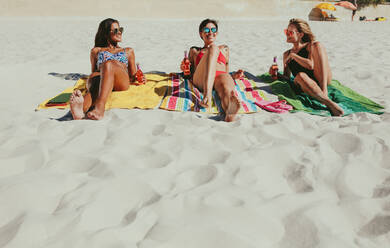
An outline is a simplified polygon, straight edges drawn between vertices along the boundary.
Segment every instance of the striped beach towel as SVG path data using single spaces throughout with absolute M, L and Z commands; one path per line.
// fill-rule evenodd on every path
M 223 112 L 220 99 L 216 92 L 213 90 L 213 99 L 211 108 L 209 109 L 201 107 L 199 103 L 203 100 L 203 95 L 190 81 L 181 77 L 173 77 L 167 91 L 167 95 L 163 100 L 160 106 L 161 109 L 176 111 L 189 111 L 209 113 L 215 114 Z M 236 95 L 241 103 L 241 107 L 238 113 L 252 113 L 261 111 L 262 108 L 272 112 L 283 113 L 293 108 L 279 101 L 277 104 L 266 101 L 263 91 L 256 89 L 256 85 L 255 82 L 246 78 L 235 80 L 235 85 Z

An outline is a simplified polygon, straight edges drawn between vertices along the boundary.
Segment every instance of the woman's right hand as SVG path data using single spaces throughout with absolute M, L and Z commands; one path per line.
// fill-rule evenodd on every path
M 245 75 L 244 76 L 244 71 L 241 69 L 238 70 L 234 73 L 232 75 L 233 79 L 239 79 L 244 77 Z
M 184 67 L 186 66 L 185 63 L 185 59 L 183 59 L 180 65 L 180 67 L 181 71 L 185 71 L 186 68 Z M 189 64 L 190 65 L 191 65 L 190 61 Z
M 271 75 L 273 73 L 272 64 L 269 69 L 269 74 Z

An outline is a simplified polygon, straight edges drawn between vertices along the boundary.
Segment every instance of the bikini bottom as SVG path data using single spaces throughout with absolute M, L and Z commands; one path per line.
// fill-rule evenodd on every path
M 221 74 L 227 73 L 224 71 L 216 71 L 215 78 Z

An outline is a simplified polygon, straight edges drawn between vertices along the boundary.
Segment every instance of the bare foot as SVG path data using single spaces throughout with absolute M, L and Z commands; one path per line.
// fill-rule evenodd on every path
M 210 96 L 204 96 L 203 100 L 200 102 L 199 101 L 199 106 L 200 104 L 203 108 L 207 108 L 211 107 L 211 101 L 212 97 Z
M 70 97 L 70 109 L 74 120 L 79 120 L 84 118 L 85 116 L 84 112 L 83 111 L 83 107 L 84 99 L 80 90 L 75 90 Z
M 103 118 L 104 117 L 105 107 L 104 105 L 96 103 L 96 104 L 93 110 L 87 113 L 87 117 L 90 119 L 95 120 L 99 120 Z
M 342 116 L 344 115 L 344 111 L 343 110 L 339 105 L 332 101 L 331 102 L 327 107 L 330 109 L 332 116 Z
M 233 90 L 231 93 L 231 95 L 229 100 L 229 104 L 226 111 L 225 112 L 225 116 L 226 114 L 225 120 L 226 122 L 230 122 L 234 121 L 237 114 L 240 108 L 241 104 L 239 100 L 235 94 Z

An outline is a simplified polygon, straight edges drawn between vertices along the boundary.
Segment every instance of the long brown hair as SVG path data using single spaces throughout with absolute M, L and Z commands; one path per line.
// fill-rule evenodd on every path
M 120 23 L 116 20 L 111 18 L 108 18 L 100 22 L 97 33 L 96 32 L 95 39 L 95 47 L 108 47 L 108 41 L 110 40 L 110 36 L 111 28 L 112 23 Z
M 304 42 L 313 42 L 315 39 L 315 37 L 310 28 L 309 24 L 304 20 L 297 18 L 290 19 L 289 24 L 290 25 L 294 25 L 300 33 L 304 33 L 304 37 L 303 35 L 302 40 Z

